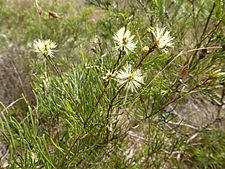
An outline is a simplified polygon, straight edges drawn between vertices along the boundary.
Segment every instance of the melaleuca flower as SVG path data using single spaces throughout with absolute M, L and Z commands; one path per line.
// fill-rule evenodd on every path
M 122 28 L 115 34 L 113 38 L 115 42 L 116 46 L 116 48 L 120 50 L 124 50 L 127 54 L 128 51 L 132 51 L 130 52 L 134 51 L 135 47 L 136 47 L 136 43 L 133 42 L 134 35 L 131 36 L 131 35 L 130 31 L 125 29 L 125 27 Z
M 126 65 L 128 66 L 124 66 L 123 69 L 124 70 L 119 71 L 116 77 L 119 84 L 121 86 L 125 85 L 125 88 L 132 91 L 132 92 L 134 91 L 136 92 L 138 88 L 140 88 L 143 83 L 144 85 L 144 78 L 141 72 L 142 71 L 138 69 L 133 71 L 132 70 L 132 66 L 129 64 Z
M 108 70 L 107 71 L 106 76 L 103 77 L 103 80 L 108 81 L 112 80 L 114 78 L 115 74 Z
M 173 47 L 173 42 L 172 42 L 174 38 L 170 36 L 170 32 L 165 30 L 165 28 L 159 28 L 158 26 L 155 28 L 150 29 L 152 30 L 153 37 L 154 35 L 155 42 L 158 48 L 163 50 L 163 51 L 167 52 L 167 48 L 169 47 Z
M 54 57 L 54 55 L 53 55 L 55 50 L 52 50 L 57 46 L 55 42 L 52 42 L 52 41 L 48 39 L 49 40 L 42 40 L 38 39 L 40 40 L 35 40 L 34 43 L 34 48 L 35 52 L 45 55 L 45 56 Z

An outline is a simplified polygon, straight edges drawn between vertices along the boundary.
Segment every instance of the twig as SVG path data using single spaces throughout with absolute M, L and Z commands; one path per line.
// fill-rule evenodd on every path
M 88 117 L 84 123 L 84 128 L 86 128 L 86 126 L 95 110 L 97 109 L 99 104 L 105 93 L 109 84 L 110 84 L 110 81 L 106 81 L 108 82 L 104 85 L 104 88 L 102 92 L 98 98 L 96 103 L 94 107 Z M 119 64 L 119 62 L 122 57 L 122 51 L 120 51 L 119 55 L 116 62 L 113 67 L 112 72 L 113 73 L 115 73 L 117 64 Z
M 197 131 L 200 129 L 192 125 L 183 123 L 181 122 L 175 122 L 169 121 L 166 123 L 178 126 L 182 126 L 190 128 L 194 130 L 198 130 Z
M 225 97 L 225 81 L 223 84 L 223 87 L 220 100 L 220 104 L 219 109 L 217 113 L 217 116 L 215 117 L 219 118 L 223 107 L 224 105 L 224 101 L 223 101 Z

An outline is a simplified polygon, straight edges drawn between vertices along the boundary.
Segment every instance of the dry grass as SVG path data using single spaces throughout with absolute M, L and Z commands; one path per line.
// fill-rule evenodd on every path
M 30 101 L 33 101 L 33 96 L 31 88 L 31 70 L 29 66 L 29 58 L 26 52 L 18 48 L 13 48 L 15 49 L 7 49 L 11 51 L 9 53 L 0 58 L 0 83 L 2 84 L 0 87 L 0 101 L 7 105 L 9 104 L 20 97 L 21 97 L 23 93 Z

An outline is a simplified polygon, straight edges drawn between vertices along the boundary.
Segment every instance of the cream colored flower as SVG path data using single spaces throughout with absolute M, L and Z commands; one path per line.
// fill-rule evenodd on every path
M 127 53 L 129 51 L 133 52 L 136 46 L 136 44 L 137 43 L 133 42 L 134 36 L 133 34 L 132 37 L 130 31 L 125 29 L 125 27 L 122 27 L 114 36 L 113 38 L 115 42 L 116 46 L 116 48 L 120 50 L 124 50 Z
M 35 40 L 34 43 L 34 48 L 35 52 L 51 57 L 54 57 L 54 55 L 53 55 L 55 50 L 52 50 L 57 46 L 55 42 L 52 42 L 52 41 L 48 39 L 49 40 L 42 40 L 38 39 L 40 40 Z
M 152 28 L 152 33 L 154 36 L 155 41 L 158 48 L 162 49 L 163 51 L 167 52 L 167 48 L 169 47 L 173 47 L 173 42 L 172 42 L 174 38 L 175 37 L 171 37 L 170 34 L 170 32 L 165 30 L 165 28 L 159 28 L 157 25 L 156 28 Z
M 115 75 L 115 73 L 110 72 L 112 71 L 107 70 L 106 76 L 103 77 L 103 80 L 109 81 L 113 79 Z
M 128 65 L 126 66 L 119 72 L 118 73 L 116 77 L 119 84 L 121 86 L 125 85 L 125 88 L 132 91 L 133 92 L 135 91 L 136 92 L 138 88 L 140 88 L 143 83 L 144 85 L 144 78 L 141 72 L 142 71 L 138 69 L 133 71 L 132 70 L 132 66 L 130 64 L 126 64 Z

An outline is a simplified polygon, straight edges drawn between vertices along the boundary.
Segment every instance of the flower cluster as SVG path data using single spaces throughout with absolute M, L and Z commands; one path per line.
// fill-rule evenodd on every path
M 129 64 L 126 65 L 128 66 L 124 66 L 123 69 L 118 72 L 116 78 L 120 86 L 125 86 L 125 88 L 131 90 L 132 92 L 136 92 L 138 88 L 140 88 L 142 84 L 144 84 L 143 76 L 140 70 L 138 69 L 132 70 L 132 66 Z M 123 50 L 126 54 L 129 51 L 133 52 L 136 47 L 136 43 L 133 41 L 134 37 L 130 32 L 128 29 L 127 31 L 125 27 L 122 27 L 114 36 L 113 38 L 115 43 L 118 50 Z M 169 47 L 173 47 L 173 42 L 172 42 L 174 38 L 170 36 L 170 35 L 169 31 L 166 31 L 165 28 L 159 28 L 157 25 L 156 28 L 152 28 L 151 31 L 153 35 L 155 40 L 155 44 L 157 47 L 165 52 L 167 52 L 167 48 Z M 105 79 L 112 79 L 113 77 L 110 73 L 109 71 L 104 78 Z M 150 50 L 148 46 L 144 47 L 142 52 L 145 53 Z
M 52 42 L 52 41 L 48 39 L 49 40 L 42 40 L 38 39 L 40 40 L 35 40 L 34 43 L 34 51 L 43 55 L 51 57 L 54 57 L 54 52 L 55 50 L 53 49 L 57 47 L 55 46 L 57 46 L 55 42 Z
M 127 89 L 132 91 L 133 92 L 137 92 L 137 89 L 141 87 L 142 84 L 144 84 L 144 78 L 141 72 L 141 70 L 136 68 L 132 70 L 132 68 L 131 64 L 128 64 L 122 68 L 120 71 L 116 73 L 108 71 L 104 77 L 102 78 L 106 81 L 109 81 L 115 78 L 118 82 L 119 86 L 123 86 Z M 135 50 L 136 46 L 136 42 L 134 42 L 134 35 L 131 35 L 131 32 L 124 27 L 118 30 L 118 31 L 113 37 L 116 47 L 117 50 L 124 51 L 125 53 L 132 52 Z M 154 37 L 156 46 L 166 52 L 168 47 L 173 47 L 173 43 L 172 41 L 174 38 L 170 36 L 170 35 L 169 31 L 166 31 L 165 28 L 159 28 L 157 25 L 156 28 L 151 28 L 150 32 L 151 31 Z M 57 47 L 56 43 L 48 39 L 49 40 L 39 40 L 41 39 L 34 41 L 34 51 L 46 56 L 53 57 L 54 57 L 55 48 Z M 142 51 L 143 52 L 147 52 L 149 49 L 149 47 L 145 46 Z

